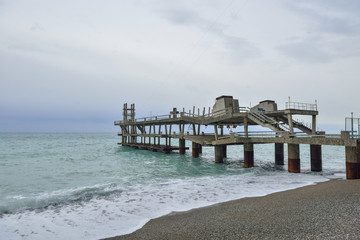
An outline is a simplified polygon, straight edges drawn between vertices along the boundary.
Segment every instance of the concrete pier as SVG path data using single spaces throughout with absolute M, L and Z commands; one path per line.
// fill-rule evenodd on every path
M 223 151 L 224 149 L 222 145 L 216 145 L 215 147 L 214 145 L 215 155 L 215 163 L 223 163 L 224 153 Z
M 275 143 L 275 165 L 284 165 L 284 144 L 282 143 Z
M 353 128 L 347 129 L 339 134 L 327 134 L 317 131 L 317 104 L 293 102 L 289 100 L 286 104 L 284 109 L 279 109 L 275 101 L 269 100 L 262 101 L 251 107 L 239 107 L 239 101 L 231 96 L 220 96 L 206 114 L 204 109 L 201 114 L 200 110 L 195 111 L 195 107 L 187 112 L 184 108 L 181 112 L 175 108 L 168 114 L 135 119 L 135 105 L 131 104 L 130 109 L 126 103 L 123 109 L 123 120 L 113 122 L 121 128 L 117 136 L 121 136 L 121 145 L 167 153 L 178 150 L 180 154 L 185 154 L 187 149 L 185 141 L 192 141 L 192 157 L 199 157 L 203 146 L 215 147 L 215 163 L 222 163 L 227 156 L 227 146 L 244 145 L 244 168 L 254 167 L 254 144 L 275 144 L 275 165 L 284 165 L 284 144 L 288 144 L 288 172 L 300 173 L 300 153 L 299 144 L 310 145 L 311 171 L 322 171 L 322 145 L 344 146 L 346 150 L 346 170 L 348 179 L 360 179 L 360 135 L 354 135 Z M 296 115 L 311 116 L 311 128 L 292 117 Z M 260 126 L 272 130 L 263 132 L 249 131 L 249 126 Z M 171 146 L 171 139 L 179 139 L 179 146 Z M 201 128 L 212 126 L 206 132 L 201 133 Z M 242 132 L 236 131 L 237 127 L 243 128 Z M 226 128 L 230 131 L 227 135 Z
M 345 147 L 346 159 L 346 173 L 347 179 L 360 179 L 360 146 L 354 147 L 347 146 Z
M 185 143 L 185 139 L 180 139 L 179 137 L 179 154 L 181 155 L 185 154 L 186 150 Z
M 322 152 L 321 145 L 310 145 L 311 164 L 311 171 L 318 172 L 322 171 Z
M 244 143 L 244 168 L 250 168 L 254 166 L 254 156 L 253 143 Z
M 192 157 L 196 158 L 199 157 L 199 144 L 194 142 L 192 142 Z
M 288 171 L 294 173 L 300 173 L 300 155 L 299 144 L 290 144 L 289 142 L 288 147 Z

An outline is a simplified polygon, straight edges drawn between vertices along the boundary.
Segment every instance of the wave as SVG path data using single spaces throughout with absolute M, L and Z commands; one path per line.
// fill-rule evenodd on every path
M 60 207 L 63 205 L 81 203 L 89 201 L 95 198 L 105 198 L 122 193 L 123 189 L 118 187 L 118 185 L 114 183 L 107 184 L 98 184 L 91 186 L 86 186 L 70 189 L 58 190 L 33 196 L 26 196 L 20 195 L 8 196 L 7 198 L 9 201 L 6 206 L 0 204 L 0 217 L 4 214 L 11 214 L 20 212 L 28 210 L 36 210 L 38 211 L 45 210 L 52 207 Z

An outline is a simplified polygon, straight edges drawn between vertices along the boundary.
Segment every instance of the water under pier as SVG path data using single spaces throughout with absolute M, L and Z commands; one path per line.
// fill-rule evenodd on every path
M 121 137 L 120 145 L 169 153 L 176 150 L 183 155 L 189 148 L 185 147 L 185 140 L 192 141 L 192 156 L 197 157 L 202 153 L 202 147 L 214 147 L 215 151 L 214 161 L 221 164 L 226 157 L 228 145 L 244 145 L 244 168 L 254 167 L 254 144 L 274 143 L 275 147 L 275 165 L 284 165 L 284 144 L 287 143 L 288 153 L 288 172 L 300 173 L 300 144 L 310 144 L 311 171 L 322 171 L 322 158 L 321 145 L 344 146 L 346 155 L 346 173 L 347 179 L 360 179 L 360 138 L 349 131 L 343 131 L 339 134 L 327 134 L 323 132 L 316 131 L 316 118 L 318 114 L 317 103 L 313 104 L 290 102 L 286 103 L 285 109 L 279 109 L 274 101 L 266 100 L 251 108 L 239 107 L 238 100 L 229 95 L 216 98 L 215 106 L 206 113 L 205 107 L 202 111 L 194 109 L 188 112 L 178 111 L 176 107 L 167 115 L 139 118 L 135 119 L 135 104 L 131 104 L 130 108 L 124 103 L 123 121 L 115 121 L 113 125 L 120 126 L 121 131 L 117 134 Z M 294 120 L 294 115 L 311 116 L 311 127 Z M 249 127 L 254 125 L 270 129 L 272 131 L 262 132 L 249 131 Z M 236 129 L 238 127 L 243 128 L 243 132 L 236 132 L 224 133 L 224 128 Z M 205 125 L 214 129 L 205 133 L 201 130 Z M 173 147 L 171 139 L 178 139 L 178 145 Z

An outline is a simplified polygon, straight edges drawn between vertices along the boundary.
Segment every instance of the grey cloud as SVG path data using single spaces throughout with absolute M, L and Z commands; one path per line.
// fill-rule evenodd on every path
M 304 1 L 300 2 L 292 2 L 287 4 L 288 8 L 294 12 L 312 20 L 313 24 L 309 27 L 309 31 L 314 30 L 319 33 L 329 33 L 343 35 L 355 35 L 360 34 L 360 20 L 358 14 L 354 15 L 348 13 L 355 11 L 353 10 L 356 9 L 357 13 L 360 11 L 360 1 L 349 1 L 353 4 L 346 5 L 343 3 L 347 1 Z M 319 12 L 319 9 L 324 10 Z M 304 3 L 308 3 L 305 6 Z
M 320 0 L 316 1 L 311 1 L 306 0 L 299 2 L 289 2 L 286 6 L 299 16 L 304 19 L 312 21 L 306 27 L 308 34 L 298 41 L 292 41 L 278 45 L 277 49 L 283 54 L 301 61 L 313 63 L 324 63 L 332 61 L 338 58 L 344 58 L 360 56 L 360 51 L 354 48 L 360 40 L 360 19 L 358 14 L 353 14 L 355 8 L 358 13 L 360 9 L 360 1 L 324 1 Z
M 235 36 L 230 36 L 224 32 L 226 25 L 216 21 L 211 21 L 203 18 L 195 12 L 190 11 L 186 10 L 167 10 L 166 13 L 166 19 L 174 24 L 181 25 L 185 25 L 195 27 L 203 31 L 203 40 L 206 35 L 210 34 L 212 39 L 219 38 L 227 52 L 226 52 L 233 62 L 237 63 L 241 63 L 251 58 L 258 57 L 262 55 L 260 50 L 253 44 L 243 38 Z M 214 42 L 213 40 L 209 40 L 210 44 Z
M 345 0 L 347 1 L 341 0 L 330 0 L 332 1 L 326 0 L 316 0 L 318 1 L 310 0 L 304 0 L 304 2 L 306 2 L 310 4 L 317 4 L 319 7 L 331 9 L 331 10 L 339 12 L 345 12 L 348 14 L 350 13 L 357 17 L 358 17 L 360 9 L 360 1 L 356 0 Z
M 253 58 L 260 57 L 262 54 L 260 50 L 253 44 L 242 38 L 233 36 L 226 36 L 224 39 L 224 45 L 228 51 L 230 56 L 235 62 L 239 63 L 243 62 L 248 59 Z
M 193 12 L 189 11 L 179 10 L 171 10 L 167 12 L 166 11 L 167 19 L 171 22 L 177 24 L 192 24 L 198 22 L 199 22 L 200 19 L 198 15 Z
M 224 25 L 220 23 L 215 21 L 211 21 L 203 18 L 197 13 L 192 11 L 186 10 L 168 10 L 164 12 L 167 20 L 174 24 L 181 25 L 186 25 L 196 27 L 206 32 L 204 33 L 211 32 L 217 34 L 222 34 L 225 27 Z
M 320 38 L 316 39 L 310 38 L 304 39 L 300 41 L 283 44 L 278 46 L 277 49 L 286 56 L 291 57 L 300 61 L 308 62 L 313 63 L 324 63 L 332 61 L 339 58 L 347 58 L 360 56 L 360 41 L 359 37 L 352 37 L 329 41 L 325 41 Z
M 351 35 L 356 34 L 356 35 L 360 33 L 360 24 L 354 24 L 350 23 L 343 19 L 329 18 L 323 18 L 318 22 L 319 24 L 317 28 L 317 29 L 323 32 L 330 33 L 332 33 L 344 35 Z
M 38 30 L 43 31 L 44 31 L 44 28 L 39 23 L 35 22 L 31 27 L 30 30 L 33 31 L 40 31 Z
M 309 41 L 303 41 L 299 42 L 291 43 L 281 45 L 277 47 L 278 50 L 285 55 L 301 61 L 313 63 L 322 63 L 329 62 L 333 56 L 328 52 L 322 49 L 320 45 L 318 43 Z

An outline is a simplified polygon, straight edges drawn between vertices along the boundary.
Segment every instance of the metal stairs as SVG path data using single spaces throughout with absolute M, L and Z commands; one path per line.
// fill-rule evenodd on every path
M 293 127 L 298 129 L 302 131 L 307 134 L 312 134 L 312 129 L 311 129 L 303 124 L 303 123 L 295 121 L 296 120 L 292 120 L 293 124 Z M 286 116 L 282 116 L 278 118 L 280 119 L 279 120 L 285 123 L 285 124 L 289 125 L 289 122 L 287 117 Z
M 249 119 L 260 125 L 264 127 L 270 128 L 272 130 L 276 132 L 281 131 L 288 131 L 288 127 L 287 129 L 284 125 L 280 125 L 275 119 L 268 116 L 261 112 L 255 111 L 250 111 L 248 115 Z

